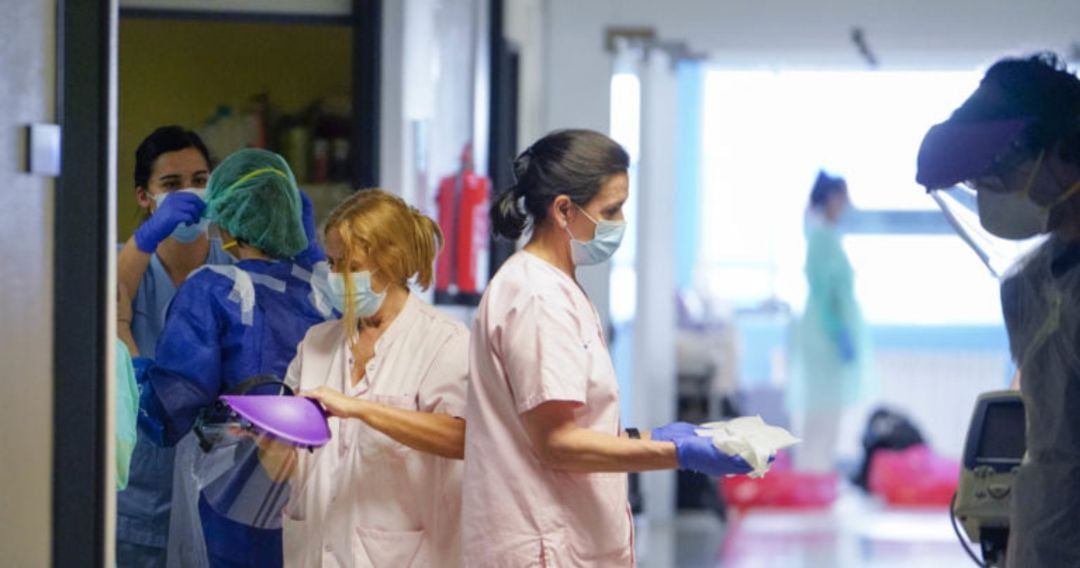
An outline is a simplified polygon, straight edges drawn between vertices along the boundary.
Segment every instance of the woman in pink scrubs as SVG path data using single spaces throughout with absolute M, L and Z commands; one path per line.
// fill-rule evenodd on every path
M 469 334 L 467 329 L 409 292 L 410 279 L 426 288 L 432 281 L 433 263 L 442 238 L 436 223 L 386 191 L 362 190 L 341 204 L 328 218 L 325 247 L 332 269 L 328 279 L 329 295 L 344 319 L 311 327 L 301 345 L 285 379 L 307 396 L 319 400 L 331 416 L 332 442 L 310 454 L 302 451 L 284 524 L 285 564 L 291 566 L 453 567 L 460 564 L 459 526 L 466 381 Z
M 514 162 L 517 184 L 492 205 L 492 222 L 497 234 L 517 240 L 529 224 L 533 232 L 527 245 L 502 265 L 482 297 L 472 334 L 463 491 L 462 539 L 466 567 L 573 566 L 633 566 L 632 519 L 627 497 L 627 472 L 684 468 L 715 475 L 750 471 L 743 459 L 720 453 L 707 438 L 695 436 L 690 424 L 677 423 L 648 432 L 621 429 L 617 383 L 597 312 L 575 277 L 575 267 L 606 261 L 619 245 L 625 226 L 622 207 L 628 196 L 628 154 L 616 143 L 600 133 L 582 130 L 555 131 L 536 142 Z

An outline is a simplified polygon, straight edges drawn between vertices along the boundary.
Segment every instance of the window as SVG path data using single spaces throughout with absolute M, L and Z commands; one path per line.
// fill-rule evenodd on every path
M 921 139 L 930 125 L 942 121 L 974 90 L 980 75 L 975 72 L 937 71 L 727 71 L 713 68 L 705 74 L 702 144 L 703 198 L 698 277 L 712 293 L 741 307 L 777 298 L 800 310 L 805 300 L 803 217 L 813 179 L 820 168 L 846 177 L 853 205 L 863 212 L 920 212 L 937 217 L 937 206 L 914 181 L 916 156 Z M 844 242 L 857 274 L 857 291 L 867 318 L 875 323 L 972 324 L 1001 322 L 996 281 L 957 236 L 941 230 L 920 234 L 909 227 L 886 224 L 872 234 L 849 235 Z

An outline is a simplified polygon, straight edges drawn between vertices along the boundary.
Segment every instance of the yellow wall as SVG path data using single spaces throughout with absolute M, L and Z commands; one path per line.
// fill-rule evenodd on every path
M 325 96 L 348 95 L 351 91 L 351 30 L 343 26 L 299 25 L 123 18 L 120 22 L 118 160 L 118 238 L 125 241 L 137 224 L 138 210 L 134 196 L 133 170 L 135 150 L 143 138 L 160 125 L 177 124 L 198 130 L 222 103 L 241 110 L 252 95 L 267 92 L 275 111 L 290 113 L 301 111 L 316 100 Z

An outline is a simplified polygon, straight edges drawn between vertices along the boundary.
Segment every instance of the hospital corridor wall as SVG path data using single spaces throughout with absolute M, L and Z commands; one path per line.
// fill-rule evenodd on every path
M 0 238 L 5 245 L 0 252 L 0 358 L 5 368 L 0 383 L 5 394 L 0 399 L 0 427 L 5 433 L 0 442 L 0 553 L 5 566 L 46 566 L 50 563 L 52 442 L 53 248 L 54 179 L 24 172 L 26 124 L 55 122 L 54 104 L 56 89 L 56 2 L 49 0 L 1 0 L 0 8 L 6 16 L 0 20 L 0 37 L 4 37 L 4 48 L 0 50 L 0 67 L 5 71 L 0 93 L 0 177 Z

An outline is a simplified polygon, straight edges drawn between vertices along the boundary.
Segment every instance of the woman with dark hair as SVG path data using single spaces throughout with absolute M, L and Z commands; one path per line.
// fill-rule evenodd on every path
M 939 204 L 948 209 L 947 195 L 960 191 L 976 204 L 980 227 L 956 226 L 985 262 L 992 252 L 975 246 L 989 237 L 1017 240 L 1046 235 L 1039 247 L 1004 271 L 1001 287 L 1002 306 L 1012 355 L 1022 378 L 1020 383 L 1026 414 L 1026 455 L 1012 486 L 1007 566 L 1080 566 L 1080 540 L 1077 536 L 1077 521 L 1080 517 L 1080 359 L 1077 355 L 1080 344 L 1080 80 L 1050 53 L 1027 58 L 1001 60 L 989 68 L 976 91 L 944 122 L 929 129 L 919 150 L 917 181 L 932 191 Z
M 201 217 L 205 206 L 202 198 L 211 170 L 209 152 L 197 134 L 178 126 L 165 126 L 157 129 L 141 142 L 136 151 L 134 182 L 136 198 L 143 213 L 143 221 L 119 252 L 118 260 L 119 332 L 134 357 L 154 358 L 156 340 L 164 321 L 164 310 L 180 285 L 192 271 L 206 264 L 231 264 L 230 256 L 222 250 L 220 241 L 208 239 L 207 224 Z
M 166 309 L 180 285 L 192 271 L 206 264 L 232 264 L 232 257 L 223 250 L 220 240 L 207 238 L 206 224 L 202 219 L 204 205 L 201 193 L 205 190 L 211 169 L 209 152 L 198 135 L 179 126 L 165 126 L 157 129 L 141 142 L 136 151 L 134 178 L 136 198 L 144 214 L 144 220 L 120 251 L 117 260 L 118 307 L 118 333 L 139 366 L 154 357 L 156 345 L 164 323 Z M 117 558 L 119 566 L 165 566 L 173 485 L 174 448 L 155 446 L 141 427 L 132 459 L 128 486 L 117 495 Z
M 842 411 L 854 403 L 866 391 L 868 343 L 864 322 L 854 292 L 854 273 L 842 245 L 838 224 L 849 205 L 846 180 L 820 171 L 811 192 L 805 223 L 807 246 L 805 269 L 809 290 L 804 313 L 795 330 L 793 345 L 791 378 L 786 393 L 788 411 L 800 422 L 803 442 L 795 452 L 796 468 L 807 472 L 822 473 L 831 471 Z
M 529 242 L 500 268 L 483 296 L 474 324 L 470 349 L 470 385 L 466 407 L 465 460 L 462 526 L 464 560 L 466 566 L 625 566 L 633 564 L 632 518 L 627 499 L 627 472 L 686 468 L 713 475 L 749 472 L 751 468 L 741 458 L 720 453 L 708 437 L 698 437 L 690 424 L 677 423 L 649 432 L 621 429 L 616 378 L 596 310 L 575 277 L 575 267 L 605 262 L 618 248 L 625 226 L 622 207 L 628 196 L 628 155 L 618 144 L 598 132 L 566 129 L 545 136 L 520 155 L 513 165 L 518 183 L 495 201 L 490 212 L 496 234 L 516 240 L 529 228 Z

